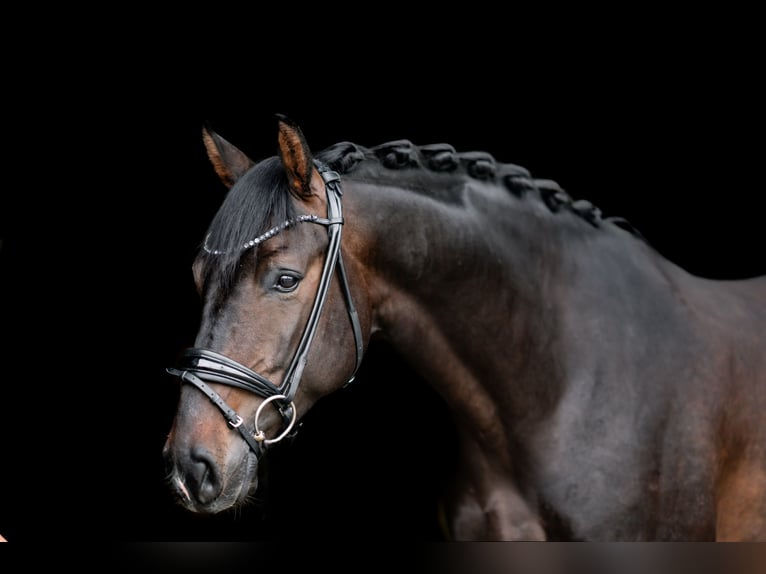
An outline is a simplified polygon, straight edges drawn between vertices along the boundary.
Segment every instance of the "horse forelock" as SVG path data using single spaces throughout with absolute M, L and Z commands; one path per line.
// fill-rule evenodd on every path
M 209 226 L 205 239 L 204 248 L 200 252 L 204 281 L 215 280 L 221 287 L 229 287 L 232 283 L 243 256 L 256 253 L 257 247 L 253 249 L 242 249 L 245 244 L 264 233 L 275 224 L 295 217 L 296 209 L 291 198 L 285 170 L 277 156 L 263 160 L 255 165 L 230 189 Z

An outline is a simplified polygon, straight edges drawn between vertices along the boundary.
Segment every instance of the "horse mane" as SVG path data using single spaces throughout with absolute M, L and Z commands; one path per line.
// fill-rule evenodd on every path
M 604 220 L 614 224 L 645 241 L 639 231 L 623 218 L 611 216 L 604 218 L 600 209 L 587 200 L 575 200 L 554 180 L 533 177 L 527 169 L 515 164 L 497 162 L 492 155 L 484 151 L 457 152 L 451 144 L 434 144 L 418 146 L 405 139 L 388 142 L 371 148 L 348 142 L 340 142 L 320 152 L 317 157 L 340 174 L 350 174 L 364 160 L 376 161 L 385 167 L 391 169 L 418 168 L 435 172 L 463 173 L 478 180 L 493 181 L 505 187 L 519 199 L 534 191 L 552 213 L 568 209 L 598 229 Z
M 571 211 L 597 229 L 603 221 L 609 221 L 642 239 L 641 234 L 625 219 L 613 217 L 603 218 L 600 210 L 587 200 L 574 200 L 555 180 L 534 178 L 526 168 L 510 163 L 500 163 L 488 152 L 480 151 L 458 152 L 450 144 L 435 144 L 416 146 L 408 140 L 395 140 L 373 147 L 366 147 L 350 142 L 339 142 L 317 153 L 316 157 L 341 175 L 353 173 L 362 163 L 370 161 L 392 170 L 414 168 L 441 173 L 462 173 L 477 180 L 494 181 L 519 198 L 535 193 L 553 213 L 563 210 Z M 215 272 L 221 285 L 230 286 L 240 265 L 245 243 L 265 233 L 275 222 L 287 221 L 297 215 L 289 194 L 285 171 L 277 156 L 273 156 L 257 163 L 228 193 L 210 224 L 201 253 L 203 276 L 207 282 Z

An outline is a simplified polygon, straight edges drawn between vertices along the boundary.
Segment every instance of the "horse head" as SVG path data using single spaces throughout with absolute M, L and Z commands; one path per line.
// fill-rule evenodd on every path
M 369 313 L 356 311 L 365 309 L 363 294 L 357 291 L 352 296 L 340 246 L 343 221 L 339 175 L 314 158 L 299 127 L 284 116 L 278 116 L 278 154 L 257 163 L 206 125 L 202 139 L 213 168 L 228 190 L 191 269 L 202 301 L 202 315 L 194 347 L 183 352 L 178 367 L 167 370 L 182 381 L 177 412 L 163 451 L 172 484 L 185 508 L 199 513 L 215 513 L 241 503 L 258 488 L 259 460 L 269 447 L 296 431 L 295 423 L 322 397 L 346 384 L 359 368 L 369 330 Z

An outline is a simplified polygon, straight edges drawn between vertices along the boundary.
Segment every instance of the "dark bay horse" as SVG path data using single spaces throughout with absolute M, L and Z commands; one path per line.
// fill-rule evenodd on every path
M 446 538 L 454 540 L 766 540 L 766 277 L 718 281 L 694 276 L 659 254 L 624 220 L 603 217 L 591 203 L 573 200 L 552 181 L 536 179 L 520 166 L 500 163 L 484 152 L 459 153 L 447 144 L 416 146 L 404 139 L 369 148 L 345 141 L 314 154 L 297 124 L 280 115 L 277 122 L 278 155 L 256 162 L 207 126 L 202 138 L 214 170 L 229 190 L 211 224 L 192 270 L 204 307 L 194 347 L 185 351 L 171 372 L 182 380 L 178 409 L 164 449 L 171 486 L 188 510 L 211 514 L 245 503 L 258 486 L 259 462 L 273 444 L 294 433 L 302 416 L 319 400 L 352 380 L 372 340 L 386 341 L 438 392 L 452 412 L 457 430 L 458 470 L 442 500 Z

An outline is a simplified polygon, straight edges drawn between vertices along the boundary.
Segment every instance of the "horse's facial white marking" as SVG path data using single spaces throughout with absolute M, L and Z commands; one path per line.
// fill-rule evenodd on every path
M 176 478 L 176 482 L 180 490 L 185 497 L 187 501 L 191 502 L 191 498 L 189 493 L 186 487 L 183 482 L 180 478 Z

